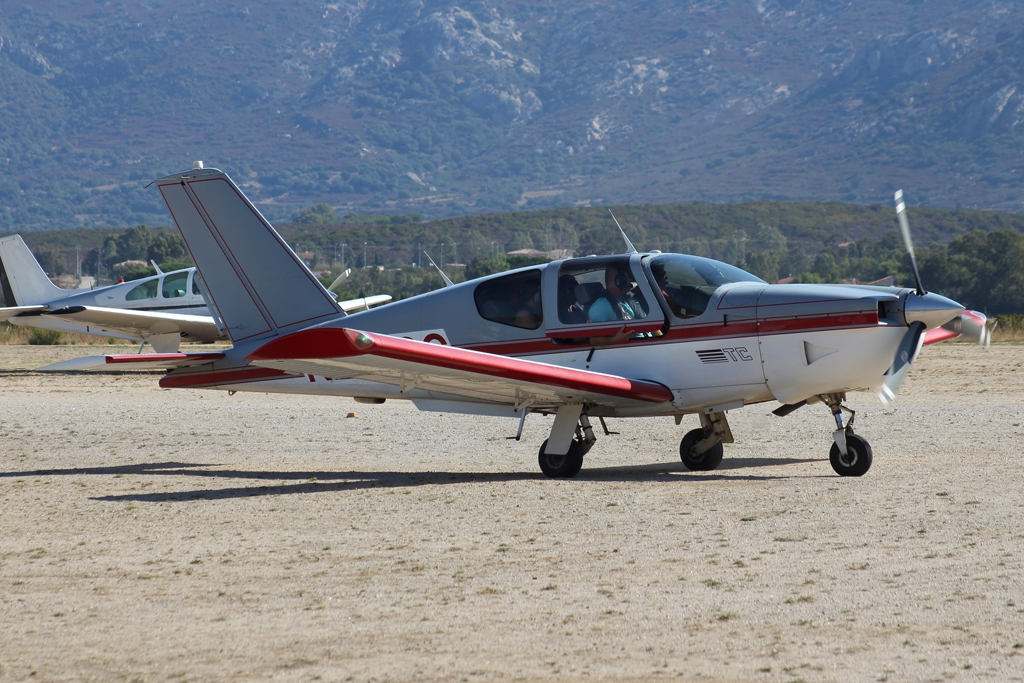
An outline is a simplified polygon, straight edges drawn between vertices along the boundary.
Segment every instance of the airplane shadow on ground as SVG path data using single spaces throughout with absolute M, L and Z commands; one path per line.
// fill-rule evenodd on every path
M 0 478 L 82 475 L 119 476 L 126 475 L 196 477 L 211 479 L 237 479 L 296 482 L 215 489 L 195 489 L 191 491 L 135 493 L 94 497 L 96 501 L 125 502 L 183 502 L 195 500 L 219 500 L 250 497 L 349 491 L 377 488 L 407 488 L 416 486 L 503 482 L 546 479 L 540 472 L 475 473 L 463 472 L 406 472 L 384 471 L 322 472 L 216 470 L 199 468 L 218 466 L 213 463 L 192 463 L 166 462 L 104 467 L 25 471 L 0 473 Z M 765 481 L 790 479 L 794 476 L 721 474 L 723 471 L 814 462 L 820 459 L 771 458 L 735 458 L 725 460 L 717 471 L 705 473 L 688 472 L 681 462 L 583 469 L 573 481 L 672 482 Z M 831 472 L 823 473 L 819 476 L 833 476 Z

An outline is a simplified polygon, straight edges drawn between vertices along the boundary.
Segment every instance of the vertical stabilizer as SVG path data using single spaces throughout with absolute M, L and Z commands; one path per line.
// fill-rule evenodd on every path
M 51 282 L 19 234 L 0 238 L 0 285 L 7 307 L 37 305 L 68 296 L 71 292 L 58 287 Z
M 208 303 L 215 308 L 234 343 L 257 340 L 300 329 L 344 315 L 326 290 L 226 174 L 216 169 L 195 169 L 155 181 L 202 277 Z

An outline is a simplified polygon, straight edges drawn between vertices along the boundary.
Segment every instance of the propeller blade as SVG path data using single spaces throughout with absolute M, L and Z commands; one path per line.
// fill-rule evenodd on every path
M 917 294 L 922 296 L 926 293 L 923 286 L 917 264 L 908 222 L 906 215 L 906 208 L 903 198 L 903 190 L 898 190 L 895 194 L 896 210 L 902 237 L 909 255 L 917 287 Z
M 882 403 L 887 406 L 892 404 L 905 377 L 923 342 L 923 338 L 926 327 L 923 322 L 915 322 L 910 327 L 902 340 L 896 352 L 892 366 L 883 377 L 883 383 L 879 392 L 879 397 Z
M 987 325 L 987 317 L 981 312 L 970 310 L 965 310 L 959 317 L 959 331 L 961 335 L 976 341 L 980 345 L 987 347 L 990 345 L 991 337 L 991 331 Z

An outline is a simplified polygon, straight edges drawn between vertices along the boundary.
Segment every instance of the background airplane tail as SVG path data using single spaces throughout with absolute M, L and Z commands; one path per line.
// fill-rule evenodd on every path
M 344 315 L 327 291 L 227 175 L 216 169 L 198 169 L 155 180 L 157 185 L 201 275 L 205 297 L 225 327 L 233 343 L 254 341 L 300 329 Z
M 19 234 L 0 238 L 0 287 L 8 307 L 36 305 L 67 296 L 71 292 L 58 287 L 51 282 Z

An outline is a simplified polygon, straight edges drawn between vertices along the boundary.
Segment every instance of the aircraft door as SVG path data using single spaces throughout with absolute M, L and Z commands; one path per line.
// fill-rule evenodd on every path
M 604 257 L 591 257 L 567 260 L 545 269 L 544 293 L 546 335 L 558 344 L 587 345 L 590 337 L 616 334 L 624 324 L 638 333 L 648 333 L 662 329 L 665 324 L 665 316 L 641 267 L 639 254 Z

